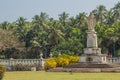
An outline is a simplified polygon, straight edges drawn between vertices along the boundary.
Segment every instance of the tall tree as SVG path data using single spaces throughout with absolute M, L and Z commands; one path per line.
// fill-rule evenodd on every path
M 98 22 L 101 24 L 102 24 L 106 21 L 105 17 L 106 19 L 107 10 L 105 6 L 101 5 L 96 8 L 98 9 L 93 10 L 94 13 Z
M 82 28 L 86 27 L 86 13 L 82 12 L 84 13 L 78 13 L 80 14 L 76 15 L 75 22 L 76 20 L 76 27 L 81 27 Z
M 5 30 L 7 29 L 9 23 L 6 21 L 5 21 L 1 24 L 1 28 Z
M 114 18 L 114 21 L 120 21 L 120 2 L 119 2 L 116 4 L 115 5 L 112 9 Z
M 86 18 L 86 13 L 82 12 L 84 13 L 78 13 L 80 14 L 76 15 L 75 22 L 76 20 L 76 26 L 79 30 L 80 28 L 81 35 L 79 35 L 79 38 L 81 42 L 83 45 L 81 45 L 85 47 L 86 46 L 85 41 L 86 43 L 86 36 L 85 38 L 86 34 L 87 27 Z
M 67 25 L 69 14 L 65 12 L 61 13 L 63 14 L 59 14 L 59 20 L 61 24 L 65 27 L 67 26 Z
M 112 10 L 110 9 L 111 10 L 107 11 L 106 21 L 107 25 L 109 25 L 110 28 L 111 26 L 114 22 L 114 18 Z
M 22 17 L 21 17 L 15 22 L 17 26 L 16 31 L 17 35 L 18 33 L 18 37 L 21 41 L 25 41 L 25 36 L 26 30 L 25 29 L 26 19 Z
M 24 48 L 24 42 L 20 42 L 18 38 L 16 36 L 13 31 L 7 30 L 1 30 L 0 28 L 0 54 L 4 53 L 3 54 L 7 57 L 5 58 L 10 58 L 12 54 L 15 54 L 13 53 L 14 51 L 11 53 L 10 54 L 11 49 L 15 48 L 13 49 L 23 50 Z M 8 52 L 8 50 L 9 50 L 9 51 Z

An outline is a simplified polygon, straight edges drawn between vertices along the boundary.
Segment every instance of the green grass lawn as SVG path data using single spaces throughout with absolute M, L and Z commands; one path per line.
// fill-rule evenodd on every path
M 6 72 L 4 76 L 3 80 L 120 80 L 120 73 L 75 73 L 71 74 L 68 72 L 51 72 L 37 71 L 36 72 L 32 71 L 22 71 L 24 72 L 20 71 L 22 72 Z

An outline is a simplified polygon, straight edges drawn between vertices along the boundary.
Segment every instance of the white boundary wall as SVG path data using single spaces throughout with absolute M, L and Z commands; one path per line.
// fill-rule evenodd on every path
M 27 65 L 38 65 L 42 68 L 44 68 L 44 61 L 46 60 L 42 59 L 0 59 L 0 64 L 5 66 L 8 67 L 13 66 L 18 64 Z
M 44 65 L 45 59 L 0 59 L 0 64 L 5 66 L 8 67 L 13 66 L 18 64 L 27 65 L 38 65 L 42 68 L 44 68 Z M 111 63 L 120 64 L 120 57 L 116 57 L 118 58 L 108 58 L 106 59 L 108 63 Z
M 120 57 L 116 57 L 114 58 L 107 58 L 107 62 L 109 63 L 113 63 L 120 64 Z

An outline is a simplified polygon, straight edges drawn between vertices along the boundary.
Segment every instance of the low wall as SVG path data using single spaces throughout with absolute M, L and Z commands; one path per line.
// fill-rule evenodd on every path
M 117 58 L 107 58 L 107 62 L 110 63 L 120 64 L 120 57 L 115 57 Z
M 20 65 L 34 65 L 39 66 L 42 70 L 44 67 L 44 65 L 45 59 L 0 59 L 0 63 L 1 65 L 5 65 L 8 70 L 11 66 Z M 116 64 L 120 64 L 120 57 L 116 57 L 118 58 L 107 58 L 107 62 L 110 63 Z M 31 69 L 34 69 L 36 67 L 31 67 Z
M 34 68 L 37 66 L 39 66 L 41 69 L 44 68 L 44 61 L 46 60 L 42 59 L 0 59 L 0 64 L 6 66 L 7 69 L 10 69 L 12 67 L 10 66 L 23 65 L 35 65 Z M 32 66 L 31 69 L 33 68 Z

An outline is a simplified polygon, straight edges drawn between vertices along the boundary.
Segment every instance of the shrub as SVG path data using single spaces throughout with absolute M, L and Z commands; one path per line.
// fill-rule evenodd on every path
M 78 56 L 71 56 L 64 54 L 56 58 L 51 58 L 46 60 L 44 66 L 45 70 L 52 69 L 50 68 L 55 68 L 56 66 L 59 67 L 63 67 L 71 63 L 77 63 L 79 59 Z
M 50 68 L 55 68 L 57 64 L 54 58 L 49 58 L 51 59 L 47 59 L 45 62 L 44 66 L 45 70 L 52 69 Z
M 0 66 L 0 80 L 2 80 L 3 77 L 5 72 L 5 67 L 1 65 Z
M 79 61 L 79 57 L 77 56 L 72 56 L 65 54 L 62 55 L 57 58 L 56 57 L 57 66 L 59 67 L 63 67 L 71 63 L 77 63 Z
M 69 63 L 77 63 L 79 61 L 79 57 L 77 56 L 69 56 Z
M 56 57 L 57 66 L 59 67 L 63 67 L 69 64 L 69 59 L 67 58 L 62 57 L 58 57 L 57 59 Z
M 63 54 L 60 56 L 58 57 L 68 58 L 69 58 L 69 56 L 71 55 Z
M 119 48 L 116 52 L 116 56 L 120 57 L 120 50 Z

